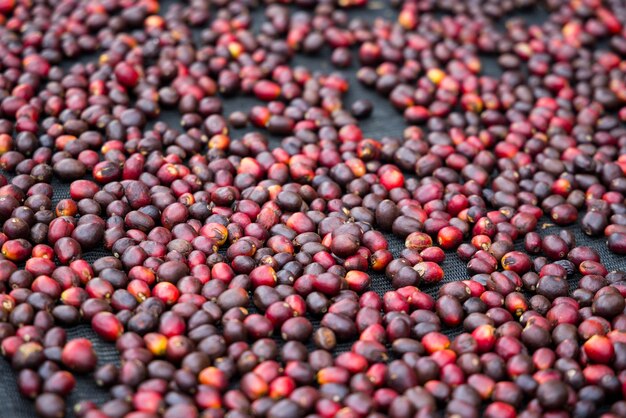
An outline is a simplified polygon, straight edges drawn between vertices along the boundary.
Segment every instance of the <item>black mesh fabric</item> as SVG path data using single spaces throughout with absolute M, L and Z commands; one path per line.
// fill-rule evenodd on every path
M 350 88 L 343 103 L 348 106 L 357 99 L 368 99 L 375 104 L 372 116 L 360 122 L 365 136 L 377 139 L 387 136 L 400 138 L 406 125 L 401 115 L 386 100 L 375 92 L 364 87 L 356 80 L 357 66 L 340 71 L 350 80 Z M 15 375 L 6 359 L 0 356 L 0 375 L 4 377 L 0 387 L 0 417 L 13 418 L 35 417 L 34 404 L 19 395 L 15 379 Z M 578 245 L 590 246 L 596 249 L 601 256 L 603 262 L 609 270 L 626 270 L 626 259 L 608 251 L 603 238 L 591 238 L 582 233 L 578 225 L 566 227 L 575 233 Z M 119 364 L 119 357 L 113 344 L 104 342 L 85 324 L 68 329 L 69 338 L 89 338 L 93 343 L 99 358 L 99 364 L 114 363 Z M 110 398 L 107 391 L 96 386 L 91 376 L 77 376 L 77 385 L 68 401 L 68 416 L 74 416 L 70 408 L 77 402 L 83 400 L 90 400 L 101 404 Z M 442 284 L 467 279 L 466 264 L 453 252 L 447 252 L 443 267 L 445 277 Z M 385 3 L 370 1 L 369 9 L 360 9 L 348 11 L 350 16 L 371 20 L 382 18 L 395 20 L 396 11 L 388 7 Z M 293 61 L 293 65 L 303 65 L 312 70 L 326 73 L 338 71 L 330 64 L 328 50 L 324 54 L 317 56 L 296 56 Z M 236 97 L 224 101 L 224 115 L 236 110 L 246 111 L 259 102 L 249 97 Z M 508 18 L 520 17 L 531 23 L 539 23 L 546 19 L 546 12 L 541 9 L 529 9 Z M 384 275 L 370 272 L 372 279 L 372 289 L 381 295 L 393 288 Z M 53 184 L 55 192 L 54 203 L 69 196 L 69 185 L 54 179 Z M 404 246 L 404 241 L 392 235 L 386 235 L 393 255 L 398 257 Z M 493 57 L 483 57 L 484 73 L 493 76 L 500 73 Z M 161 114 L 161 119 L 174 127 L 180 126 L 177 112 L 168 111 Z M 105 249 L 97 249 L 84 254 L 86 260 L 92 262 L 101 257 L 110 254 Z M 263 19 L 263 10 L 257 9 L 254 13 L 254 20 L 257 26 Z M 558 227 L 550 226 L 538 231 L 543 235 L 560 231 Z M 421 288 L 430 295 L 436 295 L 441 285 Z M 336 349 L 336 353 L 350 350 L 351 343 L 342 343 Z M 570 289 L 574 289 L 580 276 L 570 277 Z M 162 2 L 161 9 L 164 14 L 172 0 Z M 271 137 L 271 146 L 279 146 L 280 138 Z M 234 130 L 231 135 L 239 137 L 248 130 Z M 445 331 L 451 336 L 457 335 L 462 330 L 454 329 Z M 501 29 L 504 25 L 504 20 L 497 24 Z M 319 325 L 319 320 L 313 320 L 315 326 Z M 516 245 L 521 249 L 521 242 Z M 545 218 L 544 224 L 550 222 Z

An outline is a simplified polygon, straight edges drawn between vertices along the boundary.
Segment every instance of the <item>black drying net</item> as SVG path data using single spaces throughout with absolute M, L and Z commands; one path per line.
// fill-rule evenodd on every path
M 356 79 L 355 75 L 357 68 L 353 66 L 341 72 L 350 80 L 350 89 L 343 102 L 347 105 L 358 99 L 368 99 L 375 104 L 371 117 L 359 123 L 366 137 L 378 139 L 386 136 L 400 137 L 406 125 L 401 114 L 394 110 L 385 98 L 362 86 Z M 33 403 L 19 395 L 14 374 L 9 363 L 0 355 L 0 374 L 3 378 L 0 388 L 0 418 L 28 418 L 36 416 Z M 68 400 L 68 416 L 74 416 L 71 410 L 72 406 L 81 400 L 92 400 L 100 405 L 111 398 L 105 389 L 97 387 L 91 375 L 83 376 L 77 375 L 77 385 Z M 91 340 L 98 355 L 100 365 L 110 363 L 119 364 L 119 358 L 113 343 L 106 343 L 95 334 L 88 325 L 81 325 L 68 329 L 68 338 L 87 338 Z M 626 259 L 608 251 L 603 238 L 590 238 L 583 233 L 578 225 L 573 225 L 566 228 L 574 232 L 578 244 L 593 247 L 601 256 L 603 262 L 609 270 L 626 270 Z M 446 252 L 446 259 L 442 266 L 446 276 L 440 285 L 420 288 L 426 292 L 435 296 L 442 284 L 467 279 L 466 264 L 453 252 Z M 357 17 L 369 20 L 380 18 L 395 20 L 395 11 L 385 4 L 371 1 L 372 8 L 349 11 L 351 17 Z M 312 70 L 326 73 L 336 71 L 330 64 L 328 51 L 321 57 L 295 56 L 293 64 L 303 65 Z M 224 100 L 224 115 L 236 110 L 246 111 L 259 102 L 247 96 Z M 540 8 L 524 10 L 508 17 L 521 17 L 531 24 L 540 23 L 546 19 L 546 12 Z M 382 274 L 370 272 L 372 279 L 372 289 L 381 295 L 393 289 L 389 280 Z M 53 184 L 55 192 L 53 203 L 69 197 L 69 185 L 54 179 Z M 404 248 L 404 241 L 388 233 L 387 237 L 391 252 L 397 257 Z M 483 57 L 484 74 L 497 75 L 500 71 L 493 57 Z M 107 250 L 101 248 L 87 252 L 83 256 L 89 263 L 110 254 Z M 179 127 L 178 115 L 174 112 L 164 112 L 161 118 L 173 127 Z M 343 343 L 338 345 L 335 351 L 338 353 L 350 350 L 351 343 Z M 256 24 L 263 20 L 263 11 L 259 7 L 254 13 L 254 20 Z M 560 228 L 553 226 L 538 231 L 542 234 L 557 233 Z M 570 289 L 574 289 L 580 276 L 569 278 Z M 453 337 L 462 331 L 458 329 L 449 329 L 444 332 Z M 164 14 L 172 0 L 168 0 L 161 3 L 161 9 Z M 280 138 L 271 138 L 271 145 L 275 146 L 279 145 Z M 232 135 L 241 136 L 247 130 L 235 130 Z M 517 242 L 517 249 L 521 249 L 523 243 Z M 314 325 L 318 326 L 319 320 L 313 320 Z

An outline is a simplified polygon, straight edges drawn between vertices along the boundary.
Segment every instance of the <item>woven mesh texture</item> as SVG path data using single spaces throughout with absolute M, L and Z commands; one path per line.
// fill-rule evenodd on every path
M 387 136 L 400 137 L 406 125 L 401 115 L 391 107 L 387 100 L 362 86 L 356 79 L 356 65 L 341 72 L 350 80 L 350 89 L 343 102 L 347 105 L 358 99 L 368 99 L 375 104 L 372 116 L 360 123 L 365 136 L 377 139 Z M 9 363 L 0 356 L 0 375 L 4 377 L 0 387 L 0 418 L 26 418 L 36 416 L 33 403 L 19 396 L 14 374 Z M 104 342 L 86 325 L 80 325 L 67 330 L 69 339 L 81 337 L 91 339 L 99 358 L 99 364 L 114 363 L 119 364 L 119 357 L 113 344 Z M 83 400 L 91 400 L 100 404 L 111 398 L 106 391 L 96 386 L 91 376 L 77 376 L 77 386 L 68 400 L 68 416 L 74 416 L 70 408 L 77 402 Z M 609 270 L 626 270 L 626 259 L 609 252 L 603 239 L 594 239 L 583 234 L 578 225 L 566 227 L 575 233 L 578 245 L 590 246 L 596 249 Z M 442 266 L 445 272 L 443 283 L 467 279 L 466 264 L 453 252 L 447 252 L 445 261 Z M 371 20 L 378 18 L 395 19 L 396 12 L 384 4 L 371 2 L 374 8 L 349 11 L 350 16 Z M 315 71 L 326 72 L 338 71 L 330 65 L 328 50 L 325 55 L 317 56 L 298 56 L 294 58 L 294 65 L 303 65 Z M 259 102 L 249 97 L 236 97 L 224 101 L 224 115 L 236 110 L 246 111 Z M 372 279 L 372 289 L 381 295 L 393 288 L 384 275 L 370 272 Z M 531 23 L 539 23 L 546 19 L 545 10 L 525 10 L 514 17 L 521 17 Z M 54 203 L 69 196 L 69 186 L 54 179 L 53 184 L 55 192 Z M 404 247 L 404 241 L 392 235 L 387 235 L 390 248 L 395 257 L 399 255 Z M 499 74 L 499 70 L 493 57 L 484 57 L 484 73 L 493 76 Z M 160 118 L 174 127 L 179 126 L 178 114 L 173 111 L 165 111 Z M 91 262 L 110 253 L 103 249 L 95 249 L 82 255 Z M 436 295 L 441 285 L 421 288 L 430 295 Z M 254 20 L 257 25 L 263 20 L 263 10 L 257 9 L 254 13 Z M 538 231 L 543 234 L 556 233 L 560 229 L 554 226 Z M 337 353 L 349 350 L 351 343 L 342 343 L 336 349 Z M 161 9 L 164 13 L 173 0 L 162 1 Z M 570 277 L 570 289 L 574 288 L 580 276 Z M 272 137 L 269 142 L 274 147 L 279 146 L 280 138 Z M 459 334 L 461 329 L 453 329 L 444 331 L 451 336 Z M 233 131 L 236 137 L 252 129 Z M 312 319 L 313 324 L 317 327 L 320 319 Z M 498 22 L 498 27 L 503 28 L 503 22 Z M 249 310 L 254 311 L 252 303 Z

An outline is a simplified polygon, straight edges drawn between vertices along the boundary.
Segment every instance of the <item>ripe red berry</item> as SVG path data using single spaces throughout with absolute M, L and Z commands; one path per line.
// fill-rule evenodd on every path
M 598 335 L 594 335 L 583 344 L 583 351 L 592 362 L 596 363 L 609 364 L 613 360 L 614 354 L 614 348 L 610 339 L 604 336 Z
M 77 338 L 79 339 L 70 340 L 63 349 L 61 355 L 61 361 L 69 369 L 78 373 L 87 373 L 91 371 L 96 367 L 97 357 L 91 342 L 84 338 Z
M 124 327 L 118 318 L 114 314 L 104 311 L 96 314 L 92 319 L 91 325 L 94 330 L 99 336 L 108 341 L 115 341 L 121 336 L 124 331 Z
M 117 79 L 119 83 L 126 87 L 132 88 L 136 86 L 139 80 L 139 74 L 135 68 L 129 64 L 125 62 L 121 62 L 116 65 L 114 72 Z

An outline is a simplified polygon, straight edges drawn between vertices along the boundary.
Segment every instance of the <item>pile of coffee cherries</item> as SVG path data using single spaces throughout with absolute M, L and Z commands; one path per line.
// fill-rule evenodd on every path
M 364 0 L 190 0 L 161 9 L 156 0 L 0 0 L 0 247 L 0 337 L 2 354 L 15 370 L 20 394 L 33 400 L 40 418 L 61 418 L 70 413 L 80 418 L 363 417 L 557 418 L 626 417 L 626 272 L 608 270 L 600 254 L 626 255 L 626 4 L 620 0 L 390 0 L 394 18 L 355 18 L 354 9 L 382 5 Z M 368 138 L 359 121 L 372 115 L 372 101 L 361 98 L 347 105 L 348 71 L 403 114 L 407 124 L 402 137 Z M 75 374 L 89 374 L 111 394 L 108 402 L 65 405 L 76 384 Z M 92 340 L 68 337 L 65 328 L 88 323 L 100 338 L 115 344 L 120 364 L 99 364 Z M 444 258 L 457 257 L 467 264 L 466 281 L 445 281 Z M 546 22 L 531 24 L 514 16 L 529 7 L 547 10 Z M 304 55 L 331 61 L 321 73 L 294 63 Z M 225 101 L 246 96 L 257 100 L 253 107 L 225 113 Z M 480 62 L 489 55 L 497 62 L 502 74 L 488 77 Z M 575 227 L 595 238 L 593 247 L 577 245 Z M 393 290 L 380 294 L 372 290 L 372 280 L 385 280 Z M 158 119 L 165 112 L 179 112 L 179 127 Z M 89 263 L 90 254 L 104 247 L 109 254 Z M 404 250 L 391 252 L 390 240 L 404 240 Z M 59 195 L 69 185 L 69 198 Z

